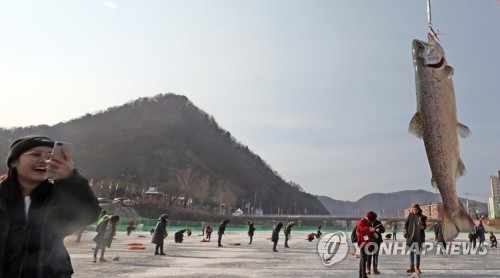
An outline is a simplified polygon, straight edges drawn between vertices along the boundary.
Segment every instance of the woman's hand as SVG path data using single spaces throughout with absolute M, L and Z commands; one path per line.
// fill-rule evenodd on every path
M 71 153 L 67 152 L 63 146 L 62 151 L 64 157 L 61 157 L 56 155 L 52 155 L 50 160 L 47 161 L 48 165 L 48 170 L 56 175 L 56 179 L 65 179 L 69 177 L 72 173 L 73 171 L 73 162 L 72 158 Z

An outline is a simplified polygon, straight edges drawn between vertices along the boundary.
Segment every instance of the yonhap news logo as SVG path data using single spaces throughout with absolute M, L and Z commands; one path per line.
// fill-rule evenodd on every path
M 416 242 L 407 247 L 406 241 L 389 241 L 385 241 L 378 245 L 372 242 L 363 245 L 366 255 L 372 255 L 378 252 L 379 255 L 400 256 L 408 256 L 413 251 L 420 255 L 444 255 L 453 256 L 457 255 L 464 256 L 483 256 L 487 254 L 488 250 L 485 245 L 477 245 L 470 242 L 456 241 L 449 242 L 445 248 L 441 243 L 429 242 L 425 242 L 420 245 Z M 346 258 L 349 250 L 349 244 L 345 232 L 336 232 L 334 233 L 329 233 L 321 237 L 317 246 L 317 251 L 321 259 L 323 265 L 330 266 L 341 261 Z M 355 250 L 352 254 L 360 254 L 360 248 L 357 244 L 353 244 Z
M 446 245 L 446 247 L 439 243 L 429 242 L 424 242 L 420 245 L 414 241 L 409 247 L 406 243 L 406 241 L 399 241 L 397 242 L 391 241 L 389 242 L 383 242 L 379 245 L 373 242 L 367 243 L 362 247 L 367 255 L 372 255 L 378 252 L 381 255 L 402 255 L 406 256 L 413 251 L 420 255 L 434 254 L 437 255 L 462 255 L 475 256 L 477 255 L 482 256 L 487 254 L 488 252 L 487 248 L 483 245 L 478 245 L 468 242 L 451 242 Z M 360 247 L 355 243 L 356 253 L 360 253 Z
M 326 266 L 330 266 L 334 264 L 343 260 L 347 256 L 348 250 L 347 237 L 344 232 L 336 232 L 327 234 L 321 237 L 318 243 L 317 248 L 318 253 L 322 260 L 322 264 Z

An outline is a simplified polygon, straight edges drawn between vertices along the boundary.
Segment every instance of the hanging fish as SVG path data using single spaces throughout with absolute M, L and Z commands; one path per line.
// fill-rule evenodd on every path
M 453 68 L 447 64 L 444 51 L 434 34 L 428 33 L 428 42 L 415 39 L 412 44 L 417 100 L 417 112 L 410 121 L 409 132 L 423 139 L 432 175 L 432 185 L 438 188 L 443 202 L 443 234 L 446 241 L 452 240 L 461 232 L 468 232 L 473 231 L 474 227 L 473 221 L 458 198 L 456 190 L 456 179 L 465 173 L 465 167 L 460 157 L 459 141 L 458 136 L 465 137 L 470 133 L 468 127 L 458 122 L 457 117 L 455 95 L 452 80 Z

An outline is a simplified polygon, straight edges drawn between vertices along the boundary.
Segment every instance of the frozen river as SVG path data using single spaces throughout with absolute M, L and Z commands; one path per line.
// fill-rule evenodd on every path
M 307 232 L 301 231 L 292 231 L 293 236 L 289 243 L 290 248 L 284 248 L 284 235 L 280 234 L 279 252 L 272 252 L 271 231 L 256 231 L 252 245 L 248 245 L 247 232 L 227 230 L 222 241 L 224 247 L 217 247 L 217 235 L 215 230 L 212 236 L 212 242 L 201 242 L 202 237 L 193 232 L 192 237 L 184 236 L 184 243 L 176 244 L 173 240 L 173 231 L 169 231 L 165 246 L 167 256 L 154 256 L 154 245 L 150 243 L 151 237 L 148 232 L 137 233 L 127 236 L 125 232 L 119 232 L 105 256 L 108 262 L 93 263 L 92 257 L 94 244 L 91 240 L 96 233 L 90 232 L 83 233 L 82 242 L 76 243 L 73 236 L 66 238 L 66 245 L 70 253 L 75 271 L 74 278 L 115 277 L 280 277 L 357 277 L 359 260 L 351 254 L 355 250 L 351 243 L 340 246 L 340 250 L 348 248 L 346 258 L 328 267 L 323 264 L 317 248 L 318 240 L 310 242 L 305 240 Z M 433 251 L 423 255 L 421 265 L 422 277 L 500 277 L 500 250 L 487 248 L 487 255 L 459 255 L 461 241 L 466 240 L 463 234 L 457 241 L 457 255 L 436 255 Z M 382 275 L 370 275 L 384 277 L 412 277 L 405 272 L 409 265 L 409 257 L 399 254 L 382 254 L 379 259 L 379 269 Z M 143 243 L 145 250 L 128 250 L 128 243 Z M 391 242 L 403 246 L 404 241 Z M 230 245 L 230 243 L 239 243 L 242 245 Z M 430 238 L 429 243 L 434 242 Z

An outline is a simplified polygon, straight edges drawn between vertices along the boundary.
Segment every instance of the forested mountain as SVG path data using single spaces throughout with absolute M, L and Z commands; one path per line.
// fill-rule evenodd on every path
M 137 196 L 150 186 L 156 186 L 158 190 L 169 195 L 168 205 L 172 206 L 179 205 L 196 208 L 218 208 L 224 203 L 228 209 L 248 205 L 262 208 L 266 214 L 277 213 L 279 208 L 284 213 L 327 214 L 327 211 L 314 195 L 303 192 L 299 185 L 284 180 L 262 159 L 236 140 L 230 133 L 219 126 L 214 118 L 195 106 L 184 96 L 172 94 L 164 94 L 149 98 L 141 98 L 118 107 L 112 107 L 105 111 L 94 114 L 86 114 L 80 118 L 50 126 L 45 125 L 4 129 L 0 129 L 0 155 L 5 158 L 10 145 L 14 139 L 29 134 L 43 134 L 55 139 L 74 143 L 74 158 L 76 166 L 86 177 L 93 180 L 94 191 L 99 191 L 98 195 L 111 194 L 111 190 L 119 190 L 118 195 L 131 193 Z
M 332 215 L 354 215 L 358 214 L 363 215 L 368 211 L 372 210 L 380 215 L 391 216 L 397 216 L 399 211 L 400 215 L 404 215 L 404 209 L 410 207 L 412 203 L 425 204 L 435 203 L 440 197 L 435 193 L 423 190 L 406 190 L 390 193 L 373 193 L 364 196 L 355 202 L 337 200 L 324 196 L 318 196 L 318 198 Z M 482 212 L 487 211 L 487 207 L 486 203 L 477 202 L 473 200 L 469 200 L 469 207 L 471 212 L 477 211 Z M 461 202 L 465 205 L 467 201 L 460 197 Z

